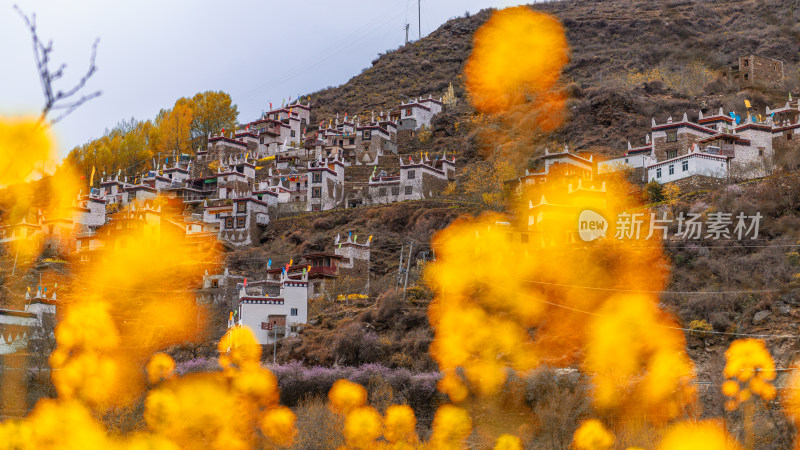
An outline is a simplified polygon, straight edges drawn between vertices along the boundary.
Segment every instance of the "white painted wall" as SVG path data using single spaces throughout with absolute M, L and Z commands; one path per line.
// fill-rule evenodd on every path
M 702 153 L 691 153 L 687 155 L 662 162 L 648 167 L 648 181 L 654 180 L 661 184 L 679 180 L 690 176 L 697 175 L 707 176 L 717 178 L 725 178 L 728 174 L 728 164 L 726 158 Z M 687 163 L 684 170 L 684 161 L 688 162 Z M 672 173 L 670 173 L 670 167 L 672 167 Z

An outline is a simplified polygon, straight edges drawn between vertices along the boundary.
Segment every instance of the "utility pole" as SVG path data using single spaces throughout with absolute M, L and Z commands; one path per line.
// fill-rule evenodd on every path
M 410 24 L 406 23 L 404 29 L 405 27 L 405 45 L 408 45 L 409 39 L 409 32 Z
M 419 39 L 421 39 L 421 0 L 418 0 L 418 27 Z
M 408 280 L 408 277 L 410 269 L 410 264 L 412 255 L 413 245 L 413 240 L 410 244 L 409 252 L 406 271 L 405 276 L 404 288 L 403 297 L 403 302 L 405 299 Z
M 19 244 L 18 244 L 16 249 L 14 263 L 12 270 L 12 274 L 10 275 L 14 276 L 18 258 L 19 248 Z M 401 253 L 401 266 L 402 264 L 402 251 Z
M 274 323 L 273 321 L 274 339 L 273 362 L 273 364 L 276 364 L 276 359 L 277 339 L 277 329 L 278 325 L 276 320 Z
M 370 292 L 370 259 L 368 259 L 367 262 L 367 274 L 366 286 L 365 291 L 366 289 L 366 294 L 369 298 Z
M 399 286 L 402 275 L 403 259 L 404 248 L 405 244 L 403 243 L 400 254 L 398 270 L 398 277 L 397 279 L 395 292 L 397 292 L 398 286 Z

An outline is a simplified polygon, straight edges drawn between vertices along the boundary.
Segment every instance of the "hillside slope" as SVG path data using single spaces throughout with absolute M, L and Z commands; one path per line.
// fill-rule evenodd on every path
M 555 143 L 569 143 L 572 149 L 609 153 L 622 153 L 628 138 L 636 144 L 649 132 L 651 117 L 661 120 L 688 112 L 691 119 L 700 108 L 716 110 L 719 106 L 742 111 L 745 97 L 757 108 L 784 103 L 788 90 L 797 90 L 800 41 L 799 3 L 773 0 L 689 1 L 652 2 L 642 0 L 601 2 L 570 0 L 534 5 L 559 17 L 567 30 L 572 56 L 562 79 L 570 95 L 568 121 L 549 138 Z M 800 314 L 800 301 L 792 290 L 798 262 L 791 255 L 797 248 L 800 207 L 800 179 L 794 174 L 780 174 L 772 178 L 731 187 L 722 185 L 683 195 L 667 207 L 675 211 L 759 211 L 767 217 L 759 245 L 747 247 L 733 242 L 713 245 L 668 244 L 666 251 L 674 266 L 669 291 L 770 291 L 763 294 L 665 295 L 664 306 L 675 313 L 684 327 L 694 320 L 705 320 L 721 333 L 770 333 L 797 332 L 791 321 Z M 407 97 L 443 91 L 452 80 L 462 103 L 434 123 L 433 145 L 454 146 L 461 154 L 477 155 L 478 151 L 468 133 L 453 132 L 451 125 L 473 114 L 465 99 L 461 72 L 470 49 L 472 33 L 489 17 L 490 11 L 450 21 L 424 39 L 376 59 L 373 66 L 341 86 L 314 93 L 311 98 L 319 118 L 337 113 L 388 109 Z M 404 303 L 393 294 L 384 295 L 376 305 L 332 311 L 329 316 L 324 309 L 300 342 L 288 342 L 282 356 L 312 364 L 380 362 L 392 366 L 430 369 L 426 341 L 431 337 L 426 322 L 418 322 L 419 303 Z M 718 72 L 695 92 L 675 88 L 658 81 L 636 84 L 625 83 L 629 74 L 660 66 L 665 73 L 685 71 L 696 60 L 715 72 L 733 64 L 738 57 L 752 53 L 785 60 L 788 81 L 778 89 L 754 88 L 740 90 L 716 79 Z M 275 249 L 279 241 L 283 252 L 297 255 L 312 242 L 326 242 L 336 232 L 349 229 L 377 235 L 387 231 L 379 219 L 367 229 L 357 213 L 343 219 L 328 233 L 315 227 L 266 235 L 264 250 Z M 732 336 L 702 338 L 688 334 L 691 355 L 699 365 L 699 379 L 718 382 L 720 362 Z M 419 223 L 391 222 L 391 243 L 381 254 L 384 275 L 392 276 L 389 261 L 397 260 L 398 245 L 417 236 Z M 782 366 L 795 359 L 796 343 L 777 340 L 771 349 Z M 425 230 L 425 238 L 457 215 L 449 215 Z M 340 342 L 331 354 L 318 351 L 329 342 Z M 351 351 L 361 345 L 371 348 L 364 356 Z M 753 321 L 756 312 L 771 311 L 766 319 Z M 282 239 L 290 236 L 300 244 L 287 246 Z M 415 205 L 418 216 L 427 205 Z M 531 158 L 543 149 L 531 148 Z M 415 317 L 409 329 L 407 316 Z M 423 303 L 429 294 L 420 294 Z M 405 336 L 415 336 L 410 344 Z
M 598 2 L 583 0 L 565 0 L 533 5 L 535 9 L 554 14 L 565 26 L 571 50 L 571 60 L 565 70 L 562 80 L 571 95 L 568 121 L 550 137 L 554 143 L 568 143 L 576 150 L 622 151 L 627 140 L 641 140 L 649 130 L 651 117 L 681 116 L 686 111 L 696 112 L 701 107 L 715 110 L 719 107 L 743 109 L 742 101 L 747 95 L 757 109 L 784 101 L 788 89 L 798 89 L 797 71 L 800 60 L 800 6 L 797 1 L 763 0 L 674 1 L 618 0 Z M 310 94 L 318 121 L 346 111 L 352 114 L 391 109 L 413 97 L 431 94 L 442 95 L 451 81 L 460 97 L 464 98 L 463 67 L 471 49 L 473 33 L 490 17 L 490 9 L 474 15 L 451 20 L 426 37 L 377 58 L 370 67 L 343 85 Z M 687 92 L 654 83 L 625 86 L 625 79 L 630 72 L 643 72 L 661 66 L 666 72 L 681 73 L 694 61 L 700 61 L 711 70 L 720 71 L 735 63 L 738 57 L 753 54 L 780 59 L 786 62 L 786 74 L 793 77 L 784 88 L 776 90 L 756 89 L 740 94 L 737 89 L 714 83 L 695 92 Z

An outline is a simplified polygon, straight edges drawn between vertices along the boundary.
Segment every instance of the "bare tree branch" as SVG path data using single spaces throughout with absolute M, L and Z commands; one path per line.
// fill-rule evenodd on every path
M 62 119 L 71 112 L 75 109 L 80 106 L 84 103 L 92 99 L 101 95 L 101 91 L 97 91 L 87 95 L 85 95 L 77 101 L 67 105 L 61 105 L 53 107 L 52 109 L 65 109 L 67 110 L 52 120 L 51 123 L 56 123 Z
M 101 91 L 96 91 L 90 94 L 86 94 L 76 101 L 71 101 L 70 98 L 79 92 L 97 70 L 95 63 L 99 38 L 93 43 L 91 56 L 88 70 L 75 86 L 65 91 L 59 90 L 54 94 L 53 82 L 63 76 L 67 64 L 62 64 L 52 73 L 49 67 L 53 44 L 51 40 L 45 45 L 38 36 L 36 25 L 36 14 L 31 14 L 30 18 L 23 13 L 18 6 L 13 6 L 23 19 L 31 32 L 35 60 L 42 87 L 45 103 L 39 121 L 45 122 L 49 113 L 53 110 L 64 110 L 66 111 L 51 120 L 50 125 L 58 122 L 84 103 L 100 95 Z

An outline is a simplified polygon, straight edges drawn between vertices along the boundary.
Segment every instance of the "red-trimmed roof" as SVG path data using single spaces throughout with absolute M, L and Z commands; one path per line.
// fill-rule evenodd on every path
M 629 155 L 647 152 L 651 152 L 652 150 L 652 145 L 648 145 L 643 147 L 633 148 L 629 150 L 625 153 L 625 155 Z
M 731 156 L 721 155 L 715 155 L 706 153 L 698 152 L 693 152 L 670 159 L 654 163 L 654 164 L 647 166 L 648 169 L 655 167 L 661 166 L 679 161 L 679 160 L 693 157 L 697 157 L 717 159 L 727 160 L 732 158 Z
M 233 202 L 247 202 L 247 201 L 269 207 L 269 204 L 260 200 L 250 197 L 246 197 L 248 198 L 239 198 L 233 199 Z M 277 193 L 273 195 L 277 196 Z
M 389 131 L 382 127 L 378 125 L 369 125 L 365 126 L 361 126 L 356 129 L 358 130 L 377 129 L 387 134 L 388 136 L 389 132 Z
M 270 123 L 288 128 L 290 128 L 289 125 L 279 120 L 269 119 L 270 118 L 266 118 L 264 119 L 260 119 L 256 121 L 250 123 L 247 125 L 253 125 L 261 123 Z
M 336 255 L 335 253 L 319 252 L 321 253 L 314 253 L 302 255 L 303 258 L 316 258 L 329 257 L 338 259 L 342 259 L 344 257 L 340 255 Z
M 699 125 L 692 122 L 687 122 L 682 121 L 660 125 L 655 126 L 650 129 L 659 131 L 674 128 L 678 128 L 685 127 L 692 128 L 696 130 L 704 132 L 704 133 L 713 134 L 717 133 L 716 130 Z
M 773 129 L 773 133 L 787 131 L 785 130 L 789 130 L 800 127 L 800 123 L 795 123 L 797 124 L 793 124 Z
M 759 123 L 746 123 L 736 128 L 737 132 L 749 129 L 756 129 L 764 131 L 768 131 L 770 132 L 772 131 L 772 127 L 768 125 Z
M 134 191 L 143 189 L 145 190 L 149 190 L 155 192 L 156 192 L 156 189 L 148 185 L 131 185 L 133 186 L 128 186 L 123 189 L 126 191 Z
M 399 108 L 403 109 L 407 107 L 417 107 L 430 111 L 430 108 L 417 102 L 413 102 L 415 103 L 408 103 L 400 106 L 402 107 Z
M 414 164 L 401 164 L 401 169 L 406 169 L 410 168 L 417 167 L 428 169 L 442 174 L 446 173 L 442 170 L 426 164 L 416 163 L 412 163 Z
M 269 190 L 266 190 L 262 191 L 253 191 L 253 193 L 254 195 L 265 194 L 271 195 L 277 197 L 278 195 L 278 194 Z M 279 187 L 282 189 L 286 190 L 285 188 Z
M 729 116 L 723 115 L 713 115 L 715 116 L 704 117 L 703 119 L 699 119 L 698 122 L 699 124 L 710 123 L 718 122 L 722 120 L 731 123 L 733 123 L 734 119 Z
M 186 169 L 179 167 L 171 167 L 173 168 L 165 169 L 164 168 L 164 172 L 179 171 L 186 172 L 186 173 L 190 172 Z
M 230 143 L 240 146 L 246 147 L 247 144 L 243 142 L 237 140 L 222 136 L 217 136 L 209 139 L 208 138 L 208 142 L 224 141 Z
M 696 142 L 700 143 L 704 143 L 713 141 L 719 139 L 730 139 L 735 141 L 733 142 L 743 145 L 750 145 L 750 140 L 744 139 L 737 135 L 728 133 L 716 133 L 718 134 L 701 139 Z

